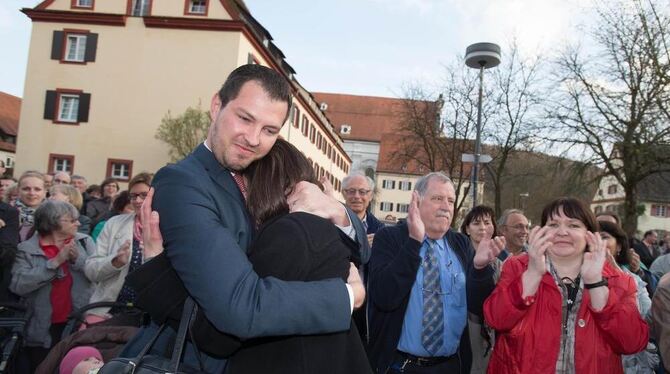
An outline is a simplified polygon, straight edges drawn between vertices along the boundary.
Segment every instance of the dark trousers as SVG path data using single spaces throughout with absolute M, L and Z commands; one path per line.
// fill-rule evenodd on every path
M 37 368 L 47 356 L 51 348 L 37 347 L 24 347 L 19 358 L 18 369 L 17 373 L 34 373 Z M 61 335 L 65 327 L 66 323 L 61 323 L 57 324 L 51 324 L 49 331 L 52 340 L 51 347 L 57 344 L 61 339 Z
M 461 363 L 457 354 L 445 361 L 434 365 L 427 366 L 423 365 L 419 365 L 397 354 L 387 372 L 388 373 L 419 374 L 450 374 L 454 373 L 457 374 L 461 372 Z

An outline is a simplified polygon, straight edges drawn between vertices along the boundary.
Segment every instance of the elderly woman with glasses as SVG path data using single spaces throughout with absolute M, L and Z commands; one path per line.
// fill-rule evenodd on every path
M 494 291 L 484 304 L 485 321 L 496 331 L 496 341 L 488 369 L 488 373 L 623 373 L 621 355 L 637 353 L 646 348 L 649 335 L 649 328 L 638 312 L 635 280 L 607 261 L 607 246 L 598 233 L 599 228 L 594 215 L 583 201 L 572 198 L 560 198 L 548 204 L 541 214 L 541 226 L 530 231 L 528 253 L 509 258 L 503 266 L 501 277 Z
M 83 197 L 79 190 L 68 184 L 54 184 L 49 190 L 49 200 L 57 200 L 67 202 L 71 204 L 80 212 L 83 205 Z M 80 214 L 78 219 L 80 224 L 78 232 L 86 234 L 89 234 L 91 230 L 91 220 L 89 217 Z
M 34 214 L 36 234 L 18 245 L 18 252 L 12 271 L 10 290 L 27 301 L 27 324 L 24 337 L 25 353 L 33 371 L 46 356 L 51 346 L 58 342 L 70 312 L 84 306 L 88 303 L 91 293 L 90 283 L 83 270 L 87 257 L 95 251 L 95 245 L 90 237 L 77 232 L 79 211 L 69 203 L 58 201 L 47 201 L 37 208 Z
M 89 302 L 115 302 L 129 303 L 134 301 L 135 295 L 131 288 L 125 285 L 125 279 L 128 273 L 140 266 L 144 261 L 142 253 L 142 232 L 138 214 L 151 185 L 152 175 L 145 172 L 137 175 L 130 180 L 128 192 L 133 212 L 128 214 L 121 214 L 108 219 L 97 239 L 97 249 L 95 254 L 88 259 L 85 268 L 86 273 L 95 284 L 94 291 Z M 98 308 L 90 311 L 91 316 L 86 320 L 90 322 L 111 317 L 109 308 Z

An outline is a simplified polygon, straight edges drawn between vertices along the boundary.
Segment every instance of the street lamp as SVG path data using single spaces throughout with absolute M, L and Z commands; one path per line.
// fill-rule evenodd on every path
M 479 163 L 490 161 L 490 156 L 486 155 L 481 155 L 481 127 L 482 107 L 483 85 L 483 73 L 485 69 L 496 67 L 500 62 L 500 48 L 497 44 L 491 43 L 475 43 L 466 48 L 465 64 L 471 68 L 479 69 L 479 85 L 478 112 L 476 128 L 476 139 L 472 173 L 473 201 L 473 207 L 477 206 L 477 200 Z

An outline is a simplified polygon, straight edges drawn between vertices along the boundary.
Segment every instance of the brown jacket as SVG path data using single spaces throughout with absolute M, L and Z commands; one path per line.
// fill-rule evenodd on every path
M 670 372 L 667 370 L 670 365 L 670 272 L 661 278 L 659 282 L 653 297 L 651 313 L 651 335 L 658 344 L 660 353 L 662 360 L 666 366 L 666 372 Z

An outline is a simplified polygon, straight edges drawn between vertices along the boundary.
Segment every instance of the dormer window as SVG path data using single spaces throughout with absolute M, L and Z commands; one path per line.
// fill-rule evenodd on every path
M 206 16 L 208 11 L 208 4 L 209 0 L 186 0 L 185 7 L 185 15 L 195 15 Z
M 94 0 L 71 0 L 71 8 L 74 9 L 84 9 L 93 10 L 94 6 Z

